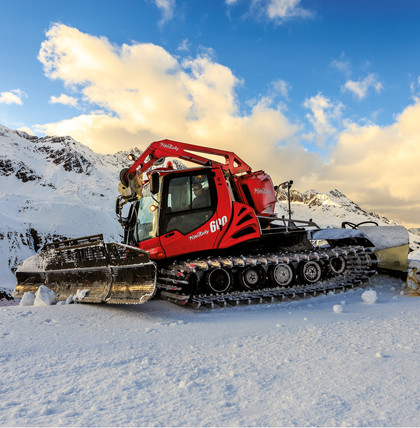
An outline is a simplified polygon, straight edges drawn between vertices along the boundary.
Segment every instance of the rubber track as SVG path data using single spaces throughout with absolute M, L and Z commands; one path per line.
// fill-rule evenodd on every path
M 172 285 L 175 291 L 161 291 L 161 298 L 183 306 L 188 306 L 194 308 L 212 308 L 267 303 L 315 296 L 334 292 L 338 292 L 361 286 L 368 281 L 371 276 L 376 273 L 375 262 L 369 256 L 373 253 L 372 249 L 352 246 L 353 247 L 344 247 L 300 253 L 281 253 L 262 256 L 210 258 L 174 263 L 166 269 L 160 269 L 158 276 L 158 286 L 169 289 Z M 187 282 L 184 278 L 186 273 L 218 267 L 228 268 L 283 263 L 290 261 L 297 262 L 307 260 L 326 260 L 343 255 L 346 259 L 347 267 L 344 273 L 310 285 L 304 284 L 299 284 L 289 287 L 281 287 L 260 289 L 253 291 L 237 291 L 221 295 L 185 295 L 176 291 L 177 285 L 181 286 Z

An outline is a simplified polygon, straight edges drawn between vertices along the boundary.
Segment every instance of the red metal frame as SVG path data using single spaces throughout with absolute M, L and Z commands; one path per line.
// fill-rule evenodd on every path
M 174 157 L 182 160 L 189 161 L 202 166 L 208 165 L 219 166 L 225 171 L 229 171 L 233 174 L 237 174 L 251 172 L 251 167 L 234 153 L 234 152 L 211 148 L 165 139 L 151 143 L 147 148 L 128 170 L 127 174 L 134 174 L 137 169 L 143 172 L 147 171 L 156 161 L 164 157 Z M 210 154 L 211 155 L 223 156 L 225 159 L 225 164 L 199 155 L 193 152 Z M 150 156 L 151 157 L 147 162 L 146 159 Z

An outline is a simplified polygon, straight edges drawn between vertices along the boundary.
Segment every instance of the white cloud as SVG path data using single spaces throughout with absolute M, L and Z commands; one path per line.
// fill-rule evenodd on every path
M 351 72 L 351 66 L 350 62 L 346 57 L 346 55 L 342 52 L 339 59 L 336 59 L 331 62 L 331 66 L 342 72 L 347 76 L 349 76 Z
M 22 98 L 27 96 L 23 91 L 19 89 L 9 91 L 0 93 L 0 104 L 15 104 L 22 105 L 23 103 Z
M 379 94 L 383 88 L 382 83 L 377 80 L 375 75 L 371 73 L 367 77 L 362 80 L 356 81 L 348 80 L 342 88 L 342 90 L 351 92 L 361 100 L 366 97 L 369 89 L 372 88 Z
M 272 82 L 271 85 L 272 90 L 276 93 L 278 93 L 286 99 L 288 99 L 289 92 L 291 88 L 291 85 L 287 82 L 281 79 Z
M 152 141 L 167 138 L 233 150 L 246 159 L 253 159 L 256 168 L 272 167 L 278 169 L 279 144 L 283 144 L 280 150 L 285 153 L 296 149 L 284 145 L 297 131 L 297 126 L 291 123 L 278 108 L 273 107 L 269 100 L 263 99 L 256 103 L 249 114 L 241 115 L 236 96 L 236 88 L 241 82 L 229 68 L 217 63 L 207 51 L 196 57 L 180 60 L 157 45 L 136 43 L 119 47 L 111 44 L 106 38 L 88 35 L 68 26 L 58 24 L 51 27 L 40 49 L 39 58 L 48 77 L 61 80 L 66 86 L 71 85 L 95 111 L 100 107 L 109 114 L 87 114 L 60 122 L 41 125 L 36 129 L 51 134 L 70 135 L 100 152 L 112 152 L 137 145 L 143 148 Z
M 317 134 L 321 136 L 331 134 L 337 131 L 333 124 L 333 123 L 341 117 L 344 107 L 342 103 L 338 102 L 334 102 L 320 93 L 317 94 L 317 95 L 307 99 L 304 102 L 304 107 L 312 111 L 306 115 L 306 116 L 313 126 Z
M 190 47 L 188 46 L 190 45 L 188 39 L 184 39 L 181 43 L 177 48 L 178 51 L 189 51 Z
M 262 3 L 266 4 L 266 13 L 270 19 L 278 22 L 282 22 L 288 19 L 300 17 L 301 18 L 310 18 L 313 16 L 312 12 L 299 6 L 301 0 L 270 0 L 266 3 L 265 1 Z
M 344 72 L 347 73 L 349 72 L 350 64 L 348 61 L 338 60 L 333 60 L 331 63 L 331 65 L 339 70 Z
M 22 127 L 20 127 L 16 130 L 25 132 L 30 135 L 35 135 L 35 134 L 31 128 L 24 126 Z
M 160 22 L 161 25 L 165 24 L 168 21 L 172 19 L 174 13 L 175 5 L 175 0 L 154 0 L 155 5 L 161 10 L 162 14 L 162 18 Z
M 304 127 L 291 122 L 281 109 L 274 106 L 273 99 L 267 96 L 254 103 L 249 113 L 243 115 L 235 92 L 240 81 L 229 68 L 216 62 L 212 56 L 204 54 L 181 61 L 161 47 L 153 44 L 136 44 L 116 46 L 103 37 L 95 37 L 58 23 L 52 27 L 41 47 L 39 57 L 48 76 L 74 88 L 92 110 L 90 114 L 81 115 L 59 122 L 40 125 L 34 130 L 52 135 L 70 135 L 98 152 L 110 153 L 136 146 L 144 149 L 150 142 L 166 138 L 234 151 L 254 168 L 267 170 L 276 184 L 293 177 L 297 188 L 339 189 L 364 206 L 406 223 L 418 223 L 420 216 L 420 174 L 414 173 L 418 170 L 420 123 L 420 100 L 408 107 L 398 116 L 393 125 L 385 127 L 371 125 L 361 126 L 345 122 L 343 118 L 344 105 L 319 94 L 304 101 L 310 112 L 307 117 L 314 127 L 315 137 L 326 136 L 336 139 L 336 146 L 329 147 L 331 155 L 326 163 L 317 154 L 306 151 L 302 144 Z
M 337 135 L 337 144 L 333 149 L 328 165 L 318 164 L 313 175 L 305 175 L 305 184 L 309 187 L 315 183 L 322 189 L 338 188 L 362 206 L 383 214 L 410 226 L 420 225 L 420 174 L 417 173 L 420 156 L 420 146 L 417 141 L 420 133 L 420 100 L 404 109 L 392 125 L 384 127 L 373 125 L 360 126 L 353 123 Z
M 247 0 L 250 4 L 248 13 L 243 16 L 253 16 L 258 19 L 264 18 L 274 22 L 277 24 L 281 24 L 289 20 L 296 18 L 309 19 L 315 16 L 313 12 L 300 6 L 301 0 Z M 237 4 L 240 0 L 225 0 L 225 4 L 229 7 Z
M 59 103 L 59 104 L 68 105 L 75 107 L 77 107 L 78 103 L 77 99 L 73 97 L 69 96 L 65 94 L 60 94 L 60 96 L 59 97 L 53 96 L 50 97 L 50 103 L 54 104 Z

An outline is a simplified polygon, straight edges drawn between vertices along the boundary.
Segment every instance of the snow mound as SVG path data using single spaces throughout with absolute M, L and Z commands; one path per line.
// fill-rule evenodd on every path
M 338 314 L 342 312 L 343 308 L 342 305 L 336 304 L 338 305 L 334 305 L 333 307 L 333 311 Z
M 88 289 L 81 289 L 83 290 L 78 289 L 75 295 L 71 294 L 69 295 L 65 301 L 58 301 L 57 304 L 58 306 L 65 305 L 74 304 L 81 301 L 89 294 L 90 290 Z
M 20 306 L 33 306 L 34 304 L 35 298 L 35 294 L 31 291 L 27 292 L 25 292 L 20 302 Z
M 90 290 L 88 289 L 81 289 L 83 290 L 78 289 L 75 296 L 74 297 L 73 301 L 80 301 L 84 299 L 89 293 Z
M 44 261 L 44 260 L 39 254 L 35 254 L 37 255 L 32 256 L 20 263 L 17 269 L 17 272 L 41 272 L 45 270 Z
M 65 301 L 58 301 L 57 304 L 58 306 L 67 305 L 75 303 L 75 298 L 73 294 L 69 295 Z
M 38 289 L 35 294 L 34 306 L 48 306 L 54 304 L 56 301 L 56 294 L 51 290 L 47 287 L 43 285 L 41 285 Z
M 361 296 L 363 301 L 367 304 L 374 304 L 377 300 L 377 295 L 376 291 L 372 290 L 367 290 Z

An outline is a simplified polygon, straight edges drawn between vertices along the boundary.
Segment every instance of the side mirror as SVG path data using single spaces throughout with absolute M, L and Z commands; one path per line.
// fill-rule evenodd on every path
M 119 196 L 116 200 L 115 208 L 115 212 L 118 217 L 122 216 L 121 215 L 122 208 L 121 207 L 121 196 Z
M 153 194 L 157 194 L 159 191 L 159 173 L 155 172 L 151 172 L 150 175 L 149 179 L 150 181 L 150 192 Z

